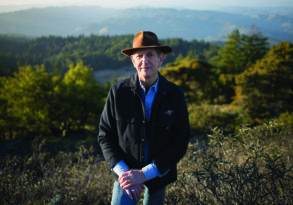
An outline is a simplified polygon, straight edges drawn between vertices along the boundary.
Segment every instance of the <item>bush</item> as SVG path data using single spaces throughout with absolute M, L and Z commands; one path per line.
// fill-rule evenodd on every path
M 248 119 L 243 113 L 240 108 L 232 105 L 216 105 L 204 104 L 200 105 L 192 104 L 189 107 L 189 116 L 191 127 L 193 131 L 195 136 L 206 135 L 209 133 L 212 128 L 217 127 L 223 130 L 227 134 L 233 133 L 242 126 L 246 123 L 248 123 Z
M 270 49 L 264 57 L 255 64 L 247 69 L 236 78 L 239 87 L 238 89 L 242 96 L 242 100 L 243 105 L 253 120 L 258 123 L 262 123 L 265 119 L 274 118 L 285 112 L 293 112 L 291 103 L 293 99 L 292 89 L 293 73 L 292 64 L 293 66 L 293 44 L 288 42 L 281 42 Z
M 291 125 L 292 127 L 293 123 L 293 113 L 286 112 L 281 114 L 280 113 L 279 117 L 276 118 L 275 121 L 285 125 Z
M 218 95 L 218 86 L 216 78 L 213 74 L 212 66 L 206 62 L 197 60 L 197 59 L 191 56 L 185 56 L 187 57 L 178 58 L 175 62 L 171 64 L 167 64 L 164 68 L 161 69 L 161 74 L 169 80 L 173 82 L 179 86 L 183 89 L 186 96 L 188 102 L 192 102 L 199 103 L 203 101 L 207 101 L 209 102 L 214 100 Z
M 92 149 L 88 149 L 81 147 L 78 153 L 60 153 L 53 157 L 50 154 L 36 151 L 33 155 L 21 159 L 17 157 L 1 159 L 0 176 L 0 204 L 6 205 L 7 204 L 63 204 L 97 204 L 101 205 L 109 203 L 112 186 L 112 178 L 106 168 L 105 163 L 96 161 L 98 160 L 93 155 Z
M 209 139 L 208 146 L 204 149 L 197 144 L 190 144 L 186 155 L 178 165 L 179 171 L 178 180 L 167 188 L 166 205 L 207 204 L 292 204 L 293 176 L 293 143 L 292 139 L 293 133 L 293 126 L 286 126 L 275 122 L 271 122 L 254 128 L 242 128 L 233 135 L 225 136 L 221 130 L 217 128 L 213 129 Z M 0 157 L 0 204 L 6 205 L 11 204 L 27 205 L 32 204 L 70 204 L 77 205 L 81 204 L 96 205 L 110 204 L 111 192 L 113 181 L 109 170 L 104 162 L 99 162 L 95 156 L 92 148 L 81 147 L 77 153 L 60 153 L 54 156 L 44 151 L 45 141 L 35 141 L 32 145 L 34 151 L 32 155 L 24 157 Z
M 207 149 L 203 150 L 195 144 L 191 144 L 187 155 L 181 162 L 179 166 L 181 171 L 177 182 L 173 184 L 168 190 L 167 199 L 167 204 L 292 204 L 293 177 L 292 156 L 292 140 L 287 144 L 283 144 L 282 146 L 267 142 L 266 138 L 284 138 L 284 133 L 292 139 L 292 127 L 285 127 L 278 124 L 270 123 L 259 127 L 242 129 L 233 137 L 225 137 L 220 129 L 213 129 L 213 133 L 209 137 L 209 145 Z
M 12 77 L 1 78 L 2 82 L 0 88 L 1 109 L 6 115 L 1 117 L 0 121 L 5 122 L 0 124 L 1 131 L 0 137 L 3 138 L 9 136 L 13 137 L 17 133 L 20 135 L 25 135 L 29 132 L 35 132 L 36 130 L 40 133 L 48 133 L 49 115 L 48 109 L 50 100 L 52 96 L 51 92 L 52 86 L 50 82 L 50 77 L 43 66 L 33 68 L 28 66 L 22 68 Z
M 28 66 L 22 68 L 11 77 L 0 78 L 0 128 L 2 132 L 0 134 L 0 139 L 8 139 L 33 135 L 39 136 L 62 135 L 67 135 L 71 132 L 77 132 L 85 130 L 95 130 L 97 121 L 104 105 L 104 99 L 107 94 L 107 90 L 106 86 L 99 85 L 94 78 L 92 70 L 81 63 L 70 66 L 68 71 L 62 76 L 59 74 L 52 74 L 47 72 L 43 65 L 35 68 Z

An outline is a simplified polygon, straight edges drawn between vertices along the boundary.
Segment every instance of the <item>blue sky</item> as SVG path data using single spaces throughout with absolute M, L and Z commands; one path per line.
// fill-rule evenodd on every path
M 122 8 L 142 6 L 155 7 L 187 8 L 194 9 L 212 9 L 216 8 L 237 6 L 246 7 L 258 7 L 267 6 L 265 7 L 293 6 L 293 0 L 217 0 L 219 1 L 211 0 L 41 0 L 0 0 L 0 5 L 11 6 L 27 5 L 28 6 L 53 6 L 76 5 L 97 5 L 105 7 Z

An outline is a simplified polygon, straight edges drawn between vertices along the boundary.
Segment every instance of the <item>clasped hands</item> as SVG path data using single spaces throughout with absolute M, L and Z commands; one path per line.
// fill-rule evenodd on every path
M 144 183 L 146 180 L 142 170 L 138 170 L 135 169 L 124 172 L 122 175 L 120 175 L 118 180 L 120 185 L 125 191 L 129 196 L 132 199 L 137 201 L 140 197 L 141 193 L 144 189 Z

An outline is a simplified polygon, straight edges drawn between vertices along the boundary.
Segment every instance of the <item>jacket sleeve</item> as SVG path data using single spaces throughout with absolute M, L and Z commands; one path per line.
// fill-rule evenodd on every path
M 109 92 L 105 105 L 100 118 L 98 138 L 98 142 L 100 146 L 105 159 L 111 168 L 113 168 L 120 160 L 124 160 L 122 158 L 122 153 L 121 149 L 118 144 L 119 143 L 116 126 L 115 113 L 115 101 L 114 88 L 112 87 Z
M 187 148 L 190 136 L 190 128 L 187 108 L 183 92 L 180 92 L 179 96 L 178 97 L 178 103 L 175 115 L 175 121 L 176 121 L 172 130 L 174 134 L 174 141 L 168 144 L 168 146 L 164 149 L 163 149 L 162 153 L 155 158 L 154 161 L 162 177 L 165 173 L 167 173 L 170 168 L 178 163 L 181 158 L 185 155 Z

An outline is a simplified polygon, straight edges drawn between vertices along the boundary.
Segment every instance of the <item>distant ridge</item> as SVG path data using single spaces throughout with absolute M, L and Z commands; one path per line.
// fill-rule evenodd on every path
M 272 41 L 276 42 L 286 40 L 293 41 L 293 14 L 288 13 L 276 14 L 276 12 L 270 14 L 269 12 L 265 13 L 263 11 L 258 14 L 256 10 L 252 12 L 233 12 L 232 7 L 228 12 L 214 11 L 202 11 L 198 10 L 155 8 L 112 9 L 95 6 L 71 6 L 69 7 L 55 7 L 37 8 L 5 13 L 0 13 L 0 34 L 7 34 L 33 36 L 39 36 L 58 35 L 58 36 L 99 34 L 100 35 L 109 35 L 132 34 L 139 30 L 152 30 L 158 33 L 161 38 L 172 38 L 177 37 L 189 40 L 194 39 L 199 39 L 211 41 L 220 41 L 224 40 L 228 33 L 237 28 L 242 32 L 246 33 L 253 32 L 261 32 Z

